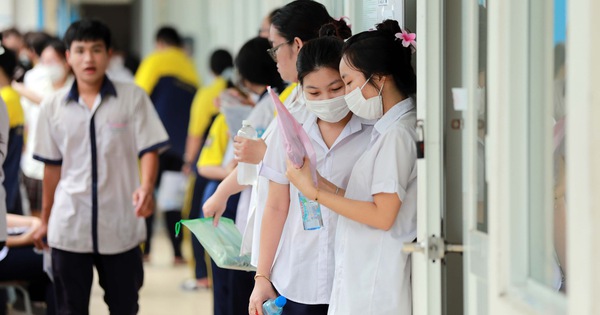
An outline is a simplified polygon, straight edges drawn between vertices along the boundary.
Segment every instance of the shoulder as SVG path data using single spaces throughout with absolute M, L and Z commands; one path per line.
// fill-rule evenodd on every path
M 151 102 L 148 96 L 144 90 L 136 84 L 128 82 L 111 81 L 113 84 L 117 93 L 117 99 L 119 103 L 130 106 L 135 107 L 142 105 L 146 103 L 151 105 Z
M 66 86 L 54 92 L 43 98 L 42 103 L 41 101 L 40 107 L 41 111 L 52 112 L 57 111 L 60 105 L 64 105 L 67 101 L 67 96 L 72 86 Z
M 0 89 L 0 94 L 5 102 L 6 102 L 8 106 L 12 106 L 11 105 L 20 103 L 19 101 L 20 97 L 18 93 L 12 88 L 9 85 L 8 87 Z

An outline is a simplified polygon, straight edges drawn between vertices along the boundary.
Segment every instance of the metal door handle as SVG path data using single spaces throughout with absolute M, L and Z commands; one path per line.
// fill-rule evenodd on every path
M 424 253 L 425 249 L 423 242 L 412 242 L 410 243 L 404 243 L 402 249 L 403 252 L 406 253 L 415 253 L 419 252 L 420 253 Z
M 402 250 L 405 253 L 423 253 L 427 255 L 428 259 L 434 261 L 442 259 L 446 256 L 446 253 L 460 253 L 464 252 L 464 246 L 460 244 L 446 244 L 444 239 L 436 236 L 431 236 L 425 241 L 418 242 L 404 243 Z

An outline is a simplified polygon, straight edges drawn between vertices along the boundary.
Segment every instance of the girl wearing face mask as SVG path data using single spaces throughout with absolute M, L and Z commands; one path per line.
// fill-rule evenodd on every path
M 71 86 L 73 82 L 73 78 L 70 67 L 67 62 L 65 53 L 66 49 L 64 43 L 58 39 L 51 39 L 42 50 L 36 70 L 39 75 L 44 74 L 46 80 L 39 80 L 44 84 L 35 84 L 35 90 L 32 86 L 28 87 L 21 83 L 13 82 L 13 86 L 21 96 L 25 118 L 28 138 L 25 145 L 21 162 L 21 169 L 23 173 L 23 181 L 27 191 L 31 212 L 35 215 L 41 213 L 42 183 L 44 168 L 44 164 L 38 161 L 33 159 L 33 150 L 35 130 L 40 109 L 39 104 L 43 98 L 66 86 Z
M 280 132 L 276 130 L 265 156 L 260 174 L 269 180 L 269 190 L 262 220 L 260 239 L 260 250 L 253 294 L 250 299 L 249 313 L 254 314 L 253 309 L 259 310 L 263 302 L 280 294 L 289 299 L 284 308 L 284 314 L 326 314 L 333 282 L 334 266 L 333 247 L 338 215 L 325 207 L 321 208 L 323 227 L 317 230 L 306 231 L 303 226 L 301 210 L 297 189 L 285 178 L 286 164 L 286 155 Z M 334 36 L 327 36 L 307 42 L 300 51 L 297 60 L 298 78 L 302 85 L 302 92 L 309 114 L 303 125 L 316 152 L 318 172 L 324 177 L 321 181 L 335 187 L 346 187 L 354 162 L 366 148 L 372 129 L 372 123 L 352 114 L 349 110 L 344 99 L 344 85 L 338 69 L 343 41 Z M 348 27 L 343 23 L 325 25 L 321 32 L 328 35 L 340 35 L 339 24 L 344 27 L 343 31 L 348 32 Z
M 410 259 L 401 250 L 403 243 L 413 241 L 416 236 L 417 160 L 415 125 L 416 121 L 415 101 L 411 96 L 416 92 L 416 78 L 411 63 L 411 50 L 416 43 L 411 35 L 403 33 L 396 21 L 387 20 L 377 26 L 377 30 L 360 33 L 354 36 L 345 43 L 340 72 L 346 86 L 346 100 L 350 109 L 355 115 L 371 119 L 377 119 L 368 147 L 356 161 L 346 189 L 341 186 L 337 194 L 329 187 L 313 186 L 308 162 L 299 170 L 288 164 L 287 178 L 306 196 L 339 214 L 335 250 L 335 272 L 329 314 L 411 314 Z
M 337 21 L 329 15 L 325 7 L 316 1 L 304 0 L 298 0 L 285 5 L 273 16 L 269 36 L 272 47 L 267 51 L 277 66 L 277 70 L 284 81 L 293 82 L 281 93 L 280 98 L 291 113 L 299 121 L 303 121 L 307 113 L 304 98 L 300 92 L 296 63 L 300 49 L 306 42 L 318 37 L 321 26 L 330 23 L 346 23 Z M 259 176 L 257 185 L 254 185 L 248 224 L 244 238 L 244 245 L 242 249 L 248 247 L 251 252 L 253 265 L 258 264 L 259 241 L 262 213 L 267 197 L 269 182 L 263 177 Z M 261 139 L 254 140 L 238 137 L 234 138 L 234 152 L 237 161 L 253 164 L 259 164 L 262 160 L 276 125 L 272 122 L 264 133 Z M 216 222 L 224 211 L 229 197 L 241 191 L 246 187 L 237 184 L 237 170 L 234 170 L 219 186 L 213 195 L 206 202 L 203 206 L 204 215 L 208 217 L 214 216 Z M 346 27 L 345 39 L 351 35 L 350 30 Z

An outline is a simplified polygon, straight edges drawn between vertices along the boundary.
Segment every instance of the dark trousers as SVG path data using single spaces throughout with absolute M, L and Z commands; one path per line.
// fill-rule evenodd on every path
M 181 221 L 181 209 L 166 209 L 165 216 L 165 222 L 174 253 L 174 257 L 178 258 L 182 258 L 181 245 L 181 238 L 175 236 L 175 223 Z M 172 155 L 162 154 L 159 157 L 159 169 L 156 184 L 156 188 L 158 188 L 161 180 L 162 172 L 167 171 L 181 171 L 184 162 L 181 158 Z M 147 235 L 144 247 L 144 255 L 149 255 L 151 248 L 151 240 L 153 233 L 153 224 L 155 216 L 153 213 L 152 215 L 146 218 Z
M 286 304 L 283 309 L 282 315 L 326 315 L 328 311 L 328 304 L 310 305 L 306 304 L 302 304 L 292 301 L 288 299 Z
M 196 170 L 194 173 L 196 174 L 195 178 L 192 202 L 190 210 L 189 219 L 193 219 L 200 218 L 204 217 L 202 212 L 203 198 L 203 193 L 207 185 L 208 181 L 207 179 L 197 174 Z M 208 274 L 207 269 L 205 258 L 205 253 L 204 249 L 198 240 L 194 237 L 192 237 L 192 245 L 195 262 L 195 278 L 198 279 L 206 278 Z
M 109 308 L 110 315 L 136 315 L 139 309 L 138 302 L 138 291 L 142 287 L 144 275 L 140 248 L 136 247 L 123 253 L 112 255 L 105 255 L 88 253 L 84 254 L 52 249 L 52 266 L 54 278 L 54 287 L 56 295 L 58 314 L 63 315 L 89 315 L 89 303 L 93 277 L 93 269 L 95 265 L 99 278 L 99 284 L 105 291 L 104 299 Z

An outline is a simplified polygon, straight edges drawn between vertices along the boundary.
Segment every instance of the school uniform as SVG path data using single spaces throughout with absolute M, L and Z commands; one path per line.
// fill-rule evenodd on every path
M 170 141 L 170 146 L 159 158 L 159 170 L 155 188 L 159 187 L 162 173 L 166 171 L 181 171 L 184 161 L 184 155 L 192 104 L 197 89 L 200 84 L 200 79 L 195 70 L 195 66 L 182 48 L 170 47 L 152 53 L 142 61 L 135 75 L 135 83 L 148 93 L 163 124 L 168 133 Z M 174 224 L 181 219 L 181 209 L 165 209 L 166 225 L 174 253 L 174 259 L 182 259 L 181 246 L 181 239 L 175 237 Z M 150 254 L 154 215 L 152 215 L 146 219 L 147 229 L 147 241 L 144 247 L 144 255 Z
M 417 167 L 416 161 L 417 155 L 415 141 L 416 110 L 413 99 L 409 98 L 397 104 L 386 113 L 375 125 L 368 148 L 356 162 L 347 187 L 345 197 L 351 199 L 372 202 L 374 194 L 383 193 L 396 193 L 402 202 L 400 210 L 392 228 L 388 231 L 373 228 L 342 216 L 339 217 L 335 247 L 335 272 L 329 314 L 351 315 L 356 314 L 411 314 L 411 294 L 410 277 L 411 273 L 410 256 L 402 252 L 402 247 L 405 242 L 411 242 L 416 236 Z
M 252 291 L 253 278 L 253 273 L 221 268 L 216 265 L 211 258 L 212 273 L 213 277 L 213 306 L 215 315 L 242 314 L 247 314 L 247 302 Z M 230 132 L 225 119 L 225 115 L 219 114 L 215 119 L 209 131 L 209 134 L 200 155 L 197 165 L 198 168 L 210 166 L 217 166 L 226 167 L 233 158 L 233 146 Z M 223 217 L 229 218 L 235 221 L 237 213 L 239 194 L 229 197 Z M 213 194 L 220 182 L 217 180 L 209 180 L 206 185 L 203 198 L 203 203 Z
M 144 91 L 132 84 L 111 82 L 106 75 L 91 111 L 79 96 L 76 82 L 43 101 L 38 119 L 34 158 L 48 165 L 61 165 L 61 176 L 57 186 L 48 225 L 48 243 L 52 249 L 52 267 L 60 314 L 88 314 L 89 297 L 92 281 L 92 267 L 96 266 L 102 286 L 106 293 L 105 300 L 113 314 L 135 314 L 138 310 L 138 293 L 143 281 L 143 268 L 139 245 L 145 238 L 145 224 L 143 219 L 136 217 L 131 197 L 140 184 L 138 158 L 149 152 L 165 148 L 168 143 L 168 136 L 150 100 Z
M 264 162 L 261 161 L 258 165 L 259 174 L 256 185 L 253 184 L 246 228 L 243 233 L 242 248 L 241 247 L 242 254 L 251 254 L 251 264 L 256 267 L 258 262 L 260 243 L 260 234 L 262 222 L 262 218 L 268 195 L 269 180 L 263 176 L 260 176 L 260 170 Z M 300 93 L 302 88 L 298 83 L 293 83 L 286 88 L 279 96 L 280 99 L 297 121 L 303 122 L 309 114 L 305 106 L 305 100 Z M 276 129 L 277 123 L 277 119 L 272 119 L 261 137 L 265 142 L 268 148 L 271 144 L 272 138 L 271 136 Z M 266 96 L 269 100 L 271 96 Z
M 329 303 L 334 273 L 334 242 L 338 218 L 338 214 L 321 205 L 323 227 L 317 230 L 304 230 L 297 188 L 291 184 L 289 188 L 290 199 L 289 210 L 272 267 L 271 278 L 274 287 L 279 293 L 295 303 L 306 305 L 321 305 L 321 309 L 326 311 L 326 307 Z M 325 178 L 339 187 L 346 188 L 354 163 L 368 146 L 373 124 L 357 116 L 352 117 L 332 146 L 328 148 L 321 135 L 316 116 L 310 112 L 302 126 L 308 135 L 315 150 L 317 159 L 317 171 Z M 260 174 L 272 181 L 284 185 L 290 184 L 285 175 L 287 155 L 284 147 L 281 133 L 277 129 L 273 134 L 264 159 Z M 284 314 L 299 314 L 303 311 L 295 311 L 286 305 Z M 304 311 L 306 306 L 299 305 Z

